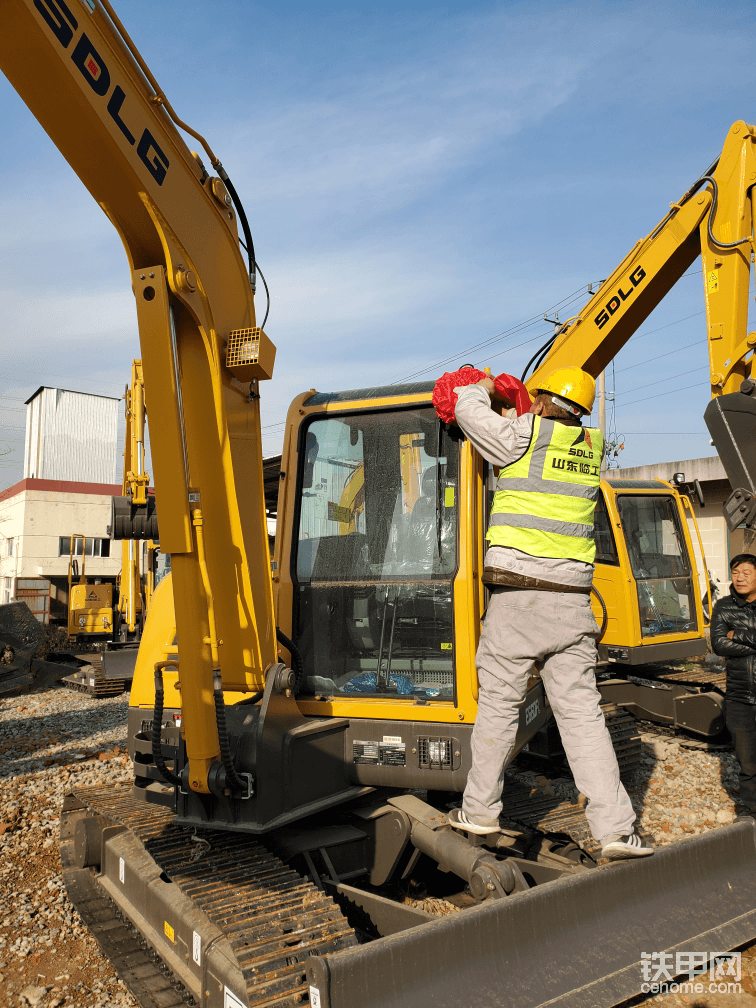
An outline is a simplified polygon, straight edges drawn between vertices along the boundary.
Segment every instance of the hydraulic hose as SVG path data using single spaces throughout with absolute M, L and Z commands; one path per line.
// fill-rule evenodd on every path
M 257 703 L 261 700 L 263 696 L 263 692 L 256 692 L 250 696 L 240 701 L 233 706 L 252 705 Z
M 225 784 L 229 789 L 247 793 L 249 783 L 240 776 L 233 762 L 228 735 L 219 652 L 220 642 L 217 635 L 214 606 L 206 560 L 203 517 L 200 508 L 192 511 L 192 523 L 195 530 L 199 566 L 206 597 L 209 635 L 205 642 L 210 645 L 213 680 L 213 694 L 221 763 L 225 772 Z
M 230 195 L 236 209 L 245 239 L 245 246 L 247 251 L 251 289 L 254 293 L 256 289 L 256 264 L 253 240 L 246 213 L 236 190 L 223 166 L 218 162 L 215 166 Z
M 591 586 L 591 591 L 597 598 L 602 610 L 602 622 L 600 632 L 596 642 L 598 644 L 602 639 L 606 631 L 608 620 L 608 613 L 606 605 L 601 595 L 594 585 Z
M 546 343 L 541 346 L 531 358 L 527 364 L 523 372 L 520 380 L 524 383 L 532 365 L 536 362 L 536 367 L 540 365 L 542 360 L 551 348 L 556 339 L 558 334 L 556 333 L 546 341 Z
M 162 754 L 161 741 L 161 733 L 164 708 L 164 692 L 162 672 L 164 668 L 171 667 L 178 670 L 178 666 L 175 661 L 156 662 L 154 669 L 155 699 L 151 735 L 151 747 L 153 762 L 164 780 L 176 787 L 181 787 L 183 783 L 179 777 L 168 768 Z
M 716 212 L 718 197 L 718 185 L 712 175 L 702 176 L 699 182 L 709 182 L 712 186 L 713 193 L 711 206 L 707 220 L 707 228 L 709 241 L 718 248 L 723 249 L 732 249 L 749 242 L 751 240 L 748 236 L 732 242 L 726 243 L 715 238 L 712 228 Z
M 305 672 L 303 660 L 301 654 L 295 644 L 278 628 L 276 628 L 276 635 L 277 639 L 290 653 L 292 660 L 292 665 L 295 676 L 294 694 L 298 695 L 304 684 Z
M 226 774 L 225 783 L 230 790 L 247 793 L 248 787 L 248 782 L 240 776 L 234 765 L 228 734 L 222 683 L 220 673 L 213 676 L 213 693 L 216 717 L 216 722 L 221 762 Z

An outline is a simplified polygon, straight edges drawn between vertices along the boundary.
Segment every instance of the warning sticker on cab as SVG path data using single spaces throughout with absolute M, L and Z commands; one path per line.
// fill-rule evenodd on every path
M 164 923 L 164 930 L 165 934 L 171 942 L 175 944 L 175 932 L 173 927 L 166 921 Z

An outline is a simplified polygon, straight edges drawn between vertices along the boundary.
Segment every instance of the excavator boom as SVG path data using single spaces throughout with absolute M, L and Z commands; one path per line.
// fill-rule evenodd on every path
M 560 366 L 577 365 L 597 377 L 700 254 L 702 263 L 712 401 L 703 415 L 733 489 L 724 512 L 731 530 L 744 523 L 750 527 L 756 523 L 756 383 L 750 378 L 756 333 L 747 333 L 750 272 L 754 249 L 754 187 L 756 183 L 756 128 L 740 120 L 731 126 L 720 157 L 683 195 L 651 233 L 638 242 L 576 316 L 560 327 L 547 354 L 529 379 L 529 386 Z
M 182 677 L 190 684 L 183 702 L 193 789 L 207 794 L 210 769 L 222 758 L 214 703 L 222 684 L 245 692 L 259 689 L 277 657 L 270 572 L 266 564 L 247 560 L 267 555 L 260 430 L 258 381 L 271 375 L 274 348 L 255 324 L 253 290 L 239 247 L 237 214 L 221 163 L 210 152 L 217 175 L 212 177 L 181 137 L 172 109 L 107 1 L 69 6 L 62 0 L 10 0 L 5 5 L 0 54 L 1 68 L 121 235 L 128 256 L 139 321 L 142 363 L 153 428 L 161 431 L 152 446 L 155 488 L 160 502 L 161 548 L 171 555 L 176 589 L 177 631 L 182 641 Z M 226 367 L 226 345 L 235 332 L 235 369 Z

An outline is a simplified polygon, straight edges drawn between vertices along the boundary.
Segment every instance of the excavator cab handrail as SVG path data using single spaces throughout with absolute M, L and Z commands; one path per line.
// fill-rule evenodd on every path
M 706 589 L 708 604 L 708 622 L 704 613 L 704 627 L 707 628 L 711 625 L 712 607 L 712 596 L 711 594 L 709 572 L 703 547 L 702 539 L 696 516 L 689 497 L 684 493 L 679 493 L 684 506 L 689 510 L 693 523 L 696 532 L 706 585 Z

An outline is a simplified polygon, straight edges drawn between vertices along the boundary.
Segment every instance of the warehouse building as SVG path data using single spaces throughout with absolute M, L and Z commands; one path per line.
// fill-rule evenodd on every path
M 107 528 L 110 521 L 111 497 L 121 493 L 121 483 L 117 483 L 118 457 L 117 441 L 118 399 L 41 386 L 27 402 L 24 479 L 0 494 L 0 600 L 5 603 L 15 598 L 26 601 L 41 621 L 65 618 L 68 593 L 68 576 L 72 534 L 80 536 L 74 543 L 73 570 L 79 575 L 84 563 L 88 579 L 114 583 L 121 568 L 120 548 L 112 550 Z

